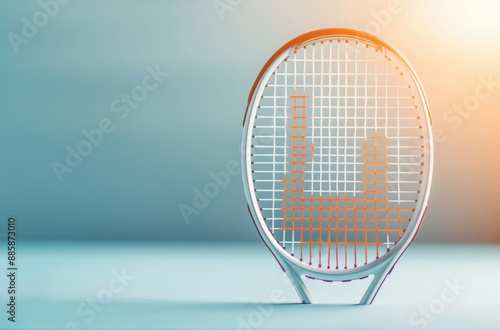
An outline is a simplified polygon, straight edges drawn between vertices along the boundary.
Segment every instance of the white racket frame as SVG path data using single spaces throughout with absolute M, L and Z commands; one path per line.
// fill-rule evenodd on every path
M 292 40 L 277 51 L 266 64 L 257 78 L 250 93 L 244 121 L 244 131 L 242 143 L 242 167 L 243 181 L 248 204 L 248 208 L 258 232 L 265 243 L 289 278 L 303 303 L 315 303 L 304 282 L 302 276 L 328 281 L 347 281 L 365 278 L 373 274 L 373 279 L 366 291 L 359 304 L 371 304 L 385 280 L 392 270 L 399 259 L 414 239 L 425 215 L 430 191 L 433 168 L 433 140 L 431 126 L 431 118 L 426 97 L 420 82 L 413 69 L 399 52 L 377 37 L 357 30 L 332 28 L 314 31 L 302 35 Z M 251 142 L 255 116 L 258 104 L 266 83 L 279 64 L 296 49 L 307 43 L 326 38 L 338 38 L 340 37 L 369 43 L 383 51 L 388 50 L 404 64 L 414 81 L 424 107 L 422 111 L 426 124 L 423 128 L 429 160 L 424 166 L 424 175 L 420 192 L 413 216 L 402 238 L 390 251 L 379 258 L 365 265 L 348 269 L 327 269 L 311 266 L 296 259 L 283 249 L 273 236 L 266 224 L 260 211 L 257 199 L 253 186 L 251 164 Z

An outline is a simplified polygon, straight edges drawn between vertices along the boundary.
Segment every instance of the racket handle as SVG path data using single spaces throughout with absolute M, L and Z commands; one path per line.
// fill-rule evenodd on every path
M 314 301 L 305 284 L 301 277 L 288 265 L 284 263 L 283 262 L 282 267 L 289 278 L 295 289 L 299 297 L 304 304 L 310 304 L 314 303 Z

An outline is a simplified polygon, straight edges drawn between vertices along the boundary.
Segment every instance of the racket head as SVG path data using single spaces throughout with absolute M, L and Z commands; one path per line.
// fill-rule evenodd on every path
M 326 29 L 307 33 L 292 40 L 277 51 L 265 65 L 252 87 L 244 121 L 242 163 L 244 184 L 250 212 L 260 235 L 274 254 L 280 259 L 301 269 L 303 274 L 324 279 L 344 279 L 364 276 L 372 273 L 373 269 L 399 257 L 415 237 L 424 216 L 429 195 L 433 164 L 433 149 L 430 113 L 425 95 L 418 78 L 406 59 L 392 47 L 378 38 L 363 32 L 346 29 Z M 373 181 L 372 196 L 381 191 L 376 186 L 382 183 L 386 185 L 385 198 L 369 197 L 368 181 Z M 320 168 L 320 176 L 327 175 L 326 183 L 314 178 Z M 381 237 L 387 233 L 387 249 L 382 248 Z M 349 172 L 354 172 L 356 177 L 347 179 Z M 410 142 L 404 149 L 401 141 Z M 370 165 L 375 169 L 368 174 Z M 375 178 L 382 173 L 382 180 Z M 376 215 L 379 210 L 386 214 Z M 347 122 L 352 118 L 357 123 Z M 338 179 L 343 171 L 343 180 Z

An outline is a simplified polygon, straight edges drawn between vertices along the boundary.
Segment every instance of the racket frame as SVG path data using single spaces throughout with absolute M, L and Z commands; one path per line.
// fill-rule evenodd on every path
M 244 188 L 248 203 L 248 209 L 259 234 L 267 246 L 291 281 L 303 303 L 313 303 L 314 301 L 303 281 L 301 276 L 328 281 L 348 281 L 365 278 L 373 274 L 373 279 L 361 300 L 359 304 L 371 304 L 385 279 L 391 272 L 397 262 L 416 236 L 426 213 L 432 179 L 434 156 L 433 139 L 431 127 L 432 121 L 426 97 L 420 82 L 413 69 L 402 55 L 392 47 L 375 36 L 357 30 L 333 28 L 313 31 L 302 35 L 292 40 L 279 49 L 267 62 L 254 83 L 250 93 L 243 123 L 244 131 L 242 143 L 242 171 Z M 251 142 L 255 116 L 260 98 L 267 82 L 277 66 L 297 49 L 316 40 L 320 41 L 326 38 L 346 38 L 367 43 L 383 51 L 388 50 L 404 65 L 413 80 L 424 108 L 421 111 L 426 123 L 423 127 L 428 157 L 428 161 L 424 164 L 422 184 L 418 200 L 412 218 L 403 236 L 391 250 L 377 259 L 365 265 L 347 269 L 332 269 L 320 268 L 306 264 L 296 259 L 287 252 L 273 236 L 266 224 L 262 216 L 254 189 L 250 186 L 252 181 L 251 158 Z

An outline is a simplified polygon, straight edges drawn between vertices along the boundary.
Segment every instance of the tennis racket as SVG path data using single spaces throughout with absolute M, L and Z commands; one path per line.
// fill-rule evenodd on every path
M 290 279 L 303 303 L 314 303 L 303 281 L 303 276 L 326 281 L 346 281 L 373 277 L 359 304 L 371 304 L 379 289 L 397 261 L 416 236 L 426 211 L 433 169 L 433 148 L 430 115 L 425 95 L 417 76 L 403 56 L 379 38 L 363 32 L 346 29 L 324 29 L 304 34 L 287 43 L 270 58 L 256 79 L 250 94 L 244 121 L 242 164 L 244 185 L 250 213 L 261 237 Z

